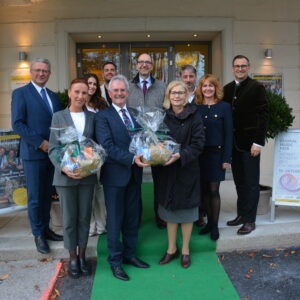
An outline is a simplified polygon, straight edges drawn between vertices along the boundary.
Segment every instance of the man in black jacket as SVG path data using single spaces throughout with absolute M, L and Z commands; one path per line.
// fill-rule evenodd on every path
M 255 228 L 255 224 L 259 195 L 260 156 L 261 148 L 264 147 L 269 114 L 266 95 L 264 87 L 248 76 L 250 68 L 249 59 L 242 55 L 238 55 L 233 58 L 232 69 L 235 79 L 224 87 L 224 100 L 228 102 L 232 105 L 232 110 L 234 133 L 234 141 L 232 157 L 232 170 L 238 196 L 237 203 L 237 217 L 233 220 L 227 222 L 228 226 L 244 225 L 236 232 L 239 234 L 250 234 Z

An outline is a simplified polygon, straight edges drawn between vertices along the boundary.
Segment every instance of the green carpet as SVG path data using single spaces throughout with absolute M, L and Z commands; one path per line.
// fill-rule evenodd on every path
M 153 195 L 152 191 L 153 187 L 151 183 L 147 183 L 142 186 L 143 190 L 144 212 L 143 219 L 143 223 L 139 232 L 138 252 L 137 255 L 152 266 L 148 269 L 139 269 L 129 265 L 123 265 L 124 269 L 130 277 L 130 281 L 126 282 L 114 278 L 111 272 L 107 259 L 106 236 L 100 236 L 98 244 L 98 263 L 94 280 L 91 299 L 94 300 L 118 299 L 141 300 L 148 299 L 155 300 L 176 299 L 229 300 L 240 299 L 226 274 L 215 253 L 215 243 L 210 240 L 209 236 L 198 236 L 198 228 L 194 227 L 190 245 L 192 264 L 189 269 L 183 269 L 180 264 L 180 259 L 176 259 L 167 265 L 160 266 L 158 262 L 167 249 L 167 234 L 166 230 L 157 229 L 153 220 Z M 178 236 L 178 244 L 181 245 L 181 233 Z

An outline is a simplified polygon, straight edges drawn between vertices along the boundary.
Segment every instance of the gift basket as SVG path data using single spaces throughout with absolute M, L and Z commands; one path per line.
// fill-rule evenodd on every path
M 57 162 L 59 162 L 62 169 L 66 168 L 70 171 L 74 172 L 79 173 L 81 178 L 86 177 L 93 174 L 96 174 L 103 164 L 107 155 L 105 151 L 102 146 L 96 143 L 90 138 L 82 137 L 80 141 L 78 140 L 78 136 L 77 132 L 75 128 L 71 126 L 64 128 L 52 128 L 50 130 L 59 131 L 59 134 L 57 138 L 61 143 L 55 150 L 55 158 Z
M 173 138 L 167 135 L 168 129 L 163 122 L 165 115 L 164 111 L 161 109 L 153 107 L 138 107 L 135 117 L 137 122 L 142 126 L 141 130 L 134 135 L 130 144 L 129 151 L 135 154 L 143 154 L 142 162 L 152 165 L 162 165 L 166 163 L 170 158 L 173 153 L 179 152 L 180 145 L 175 142 Z

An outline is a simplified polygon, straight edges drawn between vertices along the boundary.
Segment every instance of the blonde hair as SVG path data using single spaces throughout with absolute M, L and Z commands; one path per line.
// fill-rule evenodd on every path
M 217 78 L 214 75 L 210 74 L 206 74 L 200 78 L 198 85 L 195 92 L 196 98 L 195 103 L 199 105 L 203 103 L 204 98 L 202 92 L 202 88 L 206 80 L 210 83 L 214 85 L 215 89 L 215 93 L 214 97 L 216 102 L 220 102 L 223 97 L 223 90 L 221 85 Z
M 170 97 L 170 93 L 173 88 L 177 86 L 181 86 L 185 90 L 186 96 L 184 106 L 188 101 L 188 90 L 187 86 L 184 82 L 175 80 L 175 81 L 170 82 L 168 86 L 167 87 L 164 100 L 163 105 L 164 108 L 169 109 L 171 106 Z

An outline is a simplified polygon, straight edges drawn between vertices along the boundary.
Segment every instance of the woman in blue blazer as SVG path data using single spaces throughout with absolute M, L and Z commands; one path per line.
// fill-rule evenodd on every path
M 220 208 L 220 197 L 219 190 L 220 182 L 225 180 L 225 170 L 230 167 L 233 135 L 231 108 L 229 104 L 221 100 L 223 96 L 222 88 L 215 75 L 207 74 L 200 79 L 196 92 L 196 103 L 203 119 L 206 140 L 204 150 L 200 157 L 202 192 L 208 219 L 207 225 L 200 230 L 199 234 L 211 234 L 211 239 L 216 241 L 219 237 L 218 223 Z
M 65 248 L 69 250 L 70 257 L 69 266 L 69 275 L 74 278 L 78 278 L 81 275 L 88 275 L 89 271 L 85 259 L 85 254 L 88 238 L 94 188 L 97 181 L 96 175 L 92 175 L 83 178 L 75 171 L 73 172 L 65 168 L 62 169 L 60 163 L 56 158 L 56 148 L 61 145 L 60 139 L 62 132 L 60 129 L 72 126 L 77 130 L 79 142 L 83 136 L 89 138 L 94 138 L 94 113 L 88 111 L 85 106 L 87 98 L 88 90 L 87 82 L 83 79 L 74 79 L 71 83 L 68 93 L 69 97 L 69 104 L 67 108 L 54 114 L 52 120 L 49 145 L 49 156 L 55 168 L 53 184 L 58 192 L 63 216 L 64 242 Z

